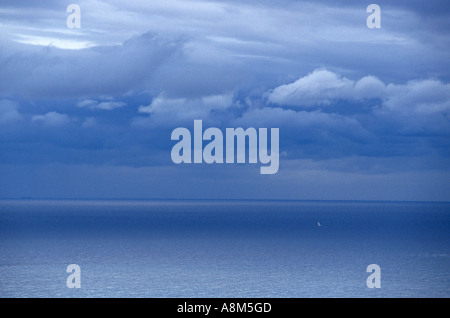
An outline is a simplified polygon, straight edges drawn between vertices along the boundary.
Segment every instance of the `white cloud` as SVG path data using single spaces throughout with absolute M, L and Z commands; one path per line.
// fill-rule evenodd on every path
M 45 126 L 52 127 L 56 127 L 65 125 L 70 122 L 70 120 L 69 116 L 65 114 L 61 114 L 57 112 L 51 111 L 53 112 L 49 112 L 44 115 L 36 115 L 32 117 L 32 121 L 35 122 L 42 122 Z
M 14 122 L 18 121 L 22 119 L 22 117 L 18 111 L 17 110 L 17 104 L 14 102 L 7 100 L 1 100 L 0 103 L 0 124 L 5 124 Z
M 77 106 L 80 107 L 87 107 L 93 110 L 111 110 L 119 108 L 126 106 L 126 104 L 122 102 L 108 101 L 98 102 L 94 100 L 90 100 L 88 99 L 89 100 L 84 100 L 78 103 Z
M 366 76 L 355 82 L 330 71 L 326 70 L 316 70 L 311 73 L 289 84 L 279 86 L 268 93 L 268 101 L 274 104 L 288 106 L 311 107 L 317 107 L 331 105 L 339 100 L 358 101 L 364 99 L 379 99 L 383 111 L 387 111 L 412 114 L 430 114 L 450 111 L 450 84 L 444 83 L 440 81 L 431 79 L 411 81 L 405 84 L 386 84 L 374 76 Z
M 140 113 L 173 115 L 174 117 L 179 119 L 196 118 L 203 118 L 208 115 L 211 111 L 218 110 L 225 110 L 233 105 L 233 94 L 228 93 L 225 94 L 205 96 L 200 98 L 168 98 L 163 95 L 161 95 L 154 99 L 150 105 L 146 106 L 140 106 L 139 109 Z
M 371 98 L 381 98 L 385 96 L 385 92 L 386 86 L 382 81 L 375 77 L 370 75 L 362 78 L 354 84 L 353 91 L 353 96 L 358 99 Z
M 384 103 L 384 105 L 388 110 L 398 112 L 407 113 L 428 114 L 444 112 L 450 112 L 450 84 L 446 84 L 436 80 L 423 80 L 419 81 L 413 81 L 409 82 L 405 85 L 401 85 L 389 84 L 387 87 L 387 94 L 388 96 Z
M 16 41 L 20 43 L 33 45 L 44 46 L 49 46 L 61 49 L 65 49 L 76 50 L 84 49 L 95 46 L 93 42 L 87 41 L 82 41 L 74 39 L 60 38 L 41 36 L 36 36 L 19 34 L 17 35 L 18 39 Z
M 312 106 L 329 105 L 333 102 L 340 99 L 366 98 L 374 96 L 373 90 L 375 87 L 377 91 L 384 88 L 381 81 L 374 77 L 366 77 L 362 79 L 355 85 L 355 82 L 328 70 L 314 70 L 313 72 L 303 77 L 292 83 L 279 86 L 269 92 L 268 98 L 271 103 L 290 106 Z

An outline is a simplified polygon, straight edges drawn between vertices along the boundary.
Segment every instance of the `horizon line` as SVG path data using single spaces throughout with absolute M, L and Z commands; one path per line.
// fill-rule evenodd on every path
M 216 201 L 245 202 L 348 202 L 385 203 L 450 203 L 450 201 L 420 200 L 379 200 L 357 199 L 242 199 L 234 198 L 230 199 L 218 198 L 45 198 L 23 197 L 17 198 L 0 198 L 0 201 L 120 201 L 124 202 L 129 201 Z

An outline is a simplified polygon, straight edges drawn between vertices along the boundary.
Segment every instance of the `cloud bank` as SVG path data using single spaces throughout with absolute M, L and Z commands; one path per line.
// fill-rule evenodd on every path
M 438 1 L 425 5 L 420 1 L 382 1 L 382 29 L 372 30 L 365 26 L 366 13 L 364 4 L 348 1 L 284 1 L 282 6 L 275 2 L 233 1 L 79 1 L 82 12 L 82 29 L 67 29 L 65 4 L 59 1 L 43 1 L 3 1 L 0 7 L 3 22 L 0 26 L 0 167 L 4 173 L 0 186 L 0 197 L 17 197 L 38 194 L 42 197 L 65 196 L 54 184 L 40 187 L 39 183 L 55 166 L 55 174 L 73 181 L 67 188 L 66 195 L 99 177 L 97 194 L 121 197 L 155 188 L 153 180 L 159 180 L 159 196 L 170 197 L 174 187 L 189 196 L 203 197 L 201 191 L 195 191 L 197 177 L 203 182 L 198 187 L 209 197 L 255 197 L 254 192 L 266 196 L 276 193 L 275 198 L 311 198 L 323 188 L 321 198 L 350 198 L 355 189 L 366 189 L 354 198 L 428 198 L 448 200 L 450 184 L 446 181 L 450 160 L 450 61 L 449 10 L 445 2 Z M 280 127 L 280 172 L 274 181 L 279 190 L 245 172 L 246 167 L 217 169 L 208 167 L 176 168 L 170 162 L 170 131 L 179 126 L 190 127 L 194 119 L 202 119 L 206 127 Z M 383 185 L 397 180 L 395 176 L 403 176 L 406 182 L 396 181 L 396 191 L 383 192 Z M 128 190 L 116 184 L 141 177 L 140 170 L 146 173 Z M 303 177 L 311 181 L 311 189 L 299 180 Z M 217 182 L 218 190 L 211 188 L 210 178 Z M 420 180 L 421 188 L 406 183 Z M 181 190 L 183 182 L 194 190 Z M 69 177 L 75 170 L 80 175 Z M 28 171 L 29 177 L 19 172 Z

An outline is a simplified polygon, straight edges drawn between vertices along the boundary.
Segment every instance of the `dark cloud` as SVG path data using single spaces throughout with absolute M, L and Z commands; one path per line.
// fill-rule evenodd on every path
M 4 48 L 0 58 L 1 67 L 0 78 L 3 84 L 0 88 L 1 95 L 19 95 L 27 97 L 51 98 L 64 97 L 80 98 L 95 96 L 124 94 L 133 90 L 145 89 L 146 85 L 159 67 L 177 51 L 183 43 L 178 40 L 162 39 L 150 33 L 128 40 L 123 45 L 108 47 L 99 47 L 83 50 L 63 50 L 51 47 L 37 48 L 33 53 L 26 53 L 6 52 Z

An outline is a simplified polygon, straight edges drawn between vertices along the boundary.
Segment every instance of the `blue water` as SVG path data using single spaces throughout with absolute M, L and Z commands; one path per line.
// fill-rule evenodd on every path
M 450 297 L 450 203 L 303 202 L 175 201 L 0 201 L 0 297 Z M 73 262 L 81 267 L 81 289 L 66 288 L 66 267 Z M 369 289 L 366 285 L 366 266 L 377 263 L 381 268 L 381 289 Z

